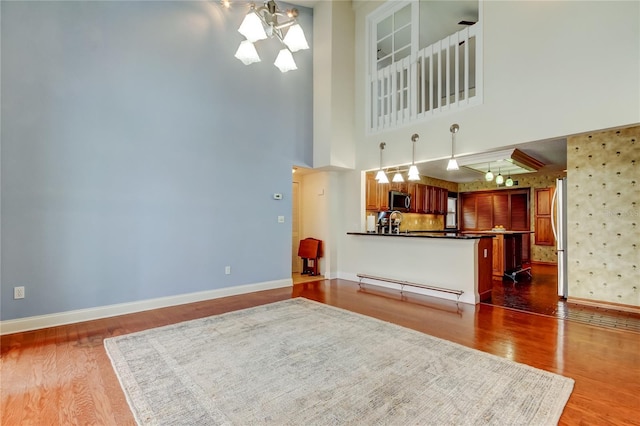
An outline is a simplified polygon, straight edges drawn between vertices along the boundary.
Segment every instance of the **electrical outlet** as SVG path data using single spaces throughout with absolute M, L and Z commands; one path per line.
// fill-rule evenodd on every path
M 24 299 L 25 297 L 25 288 L 24 286 L 20 286 L 18 287 L 14 287 L 14 299 Z
M 284 223 L 285 221 L 285 217 L 283 216 L 278 216 L 278 223 Z
M 225 266 L 225 274 L 227 275 L 231 274 L 231 266 Z

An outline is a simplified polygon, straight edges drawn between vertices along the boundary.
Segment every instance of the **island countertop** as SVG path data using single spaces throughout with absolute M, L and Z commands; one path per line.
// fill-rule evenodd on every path
M 404 231 L 406 232 L 394 233 L 357 232 L 347 232 L 347 235 L 376 236 L 374 237 L 390 237 L 413 238 L 437 238 L 466 240 L 473 239 L 492 238 L 498 233 L 464 233 L 440 231 Z

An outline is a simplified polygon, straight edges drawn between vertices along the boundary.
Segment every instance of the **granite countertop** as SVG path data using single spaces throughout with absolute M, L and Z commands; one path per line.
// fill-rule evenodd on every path
M 380 237 L 412 238 L 435 238 L 458 239 L 466 240 L 470 239 L 493 238 L 495 233 L 486 233 L 482 234 L 470 233 L 464 233 L 440 231 L 410 231 L 406 232 L 401 232 L 397 234 L 396 233 L 388 234 L 390 233 L 381 234 L 373 232 L 347 232 L 347 235 L 362 235 Z
M 509 234 L 527 234 L 535 232 L 533 231 L 518 231 L 506 230 L 502 231 L 492 230 L 487 230 L 483 231 L 463 231 L 463 233 L 480 234 L 485 234 L 483 235 L 491 234 L 489 235 Z

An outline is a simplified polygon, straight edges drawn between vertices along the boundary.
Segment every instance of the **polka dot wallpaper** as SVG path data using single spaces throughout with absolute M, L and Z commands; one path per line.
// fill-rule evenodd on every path
M 630 128 L 583 135 L 568 138 L 568 207 L 568 272 L 570 297 L 582 298 L 628 305 L 640 306 L 640 126 Z

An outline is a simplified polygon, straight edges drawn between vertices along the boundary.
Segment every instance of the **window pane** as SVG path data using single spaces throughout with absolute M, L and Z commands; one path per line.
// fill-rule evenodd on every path
M 378 40 L 387 36 L 391 34 L 393 28 L 392 25 L 392 16 L 389 16 L 382 21 L 377 24 L 377 36 Z
M 392 56 L 390 55 L 388 56 L 382 60 L 378 61 L 377 68 L 379 70 L 384 68 L 388 66 L 392 63 Z
M 409 46 L 407 46 L 407 47 L 397 52 L 394 56 L 394 61 L 398 61 L 410 55 L 411 51 L 411 47 Z
M 391 54 L 393 50 L 392 47 L 392 37 L 390 36 L 380 41 L 377 44 L 377 58 L 378 60 L 382 59 Z
M 410 23 L 411 17 L 411 5 L 408 5 L 403 8 L 397 12 L 395 14 L 395 22 L 394 29 L 397 29 L 401 27 Z
M 411 42 L 411 26 L 403 28 L 394 34 L 394 50 L 397 51 L 407 46 L 410 46 Z

